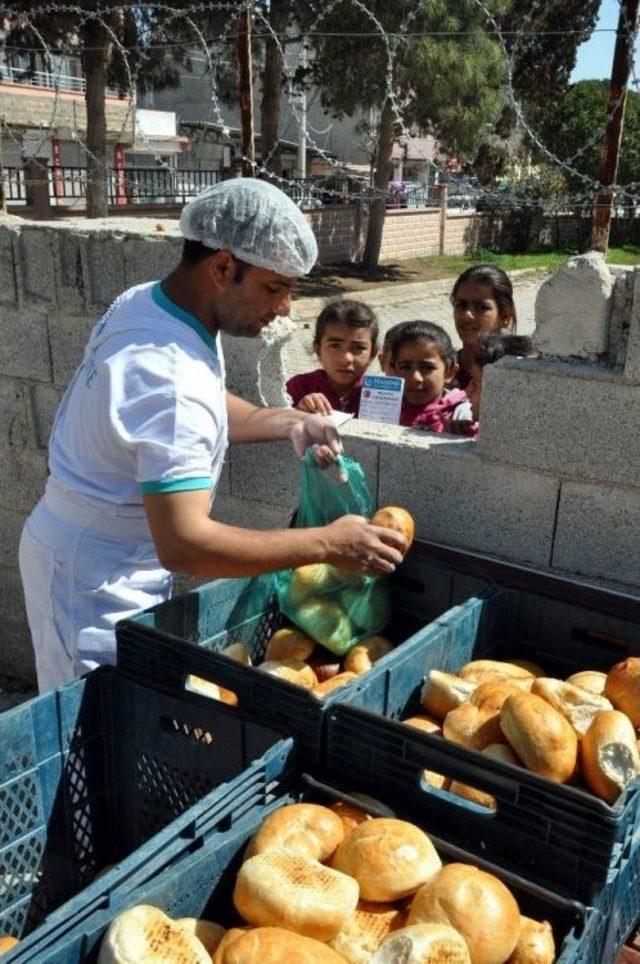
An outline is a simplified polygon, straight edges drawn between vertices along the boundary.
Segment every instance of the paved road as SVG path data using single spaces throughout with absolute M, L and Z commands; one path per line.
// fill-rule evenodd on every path
M 389 327 L 401 321 L 417 319 L 432 321 L 441 325 L 446 329 L 457 347 L 459 343 L 453 323 L 449 297 L 452 281 L 438 281 L 426 283 L 388 286 L 367 294 L 363 298 L 377 311 L 381 326 L 382 336 Z M 317 364 L 311 347 L 314 320 L 326 299 L 307 298 L 294 302 L 293 317 L 298 323 L 298 331 L 285 350 L 285 366 L 288 375 L 313 369 Z M 518 315 L 518 331 L 523 334 L 531 334 L 534 327 L 534 308 L 537 291 L 546 276 L 538 274 L 524 274 L 514 279 L 515 298 Z

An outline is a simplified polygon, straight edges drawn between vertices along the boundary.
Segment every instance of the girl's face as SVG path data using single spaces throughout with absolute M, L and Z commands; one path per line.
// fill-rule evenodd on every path
M 464 346 L 475 343 L 480 334 L 494 332 L 509 326 L 512 320 L 511 313 L 507 310 L 501 310 L 489 286 L 470 281 L 460 284 L 452 300 L 454 321 L 459 336 Z
M 350 327 L 341 323 L 328 323 L 316 351 L 319 360 L 330 381 L 338 392 L 347 391 L 358 382 L 377 353 L 372 343 L 372 333 L 369 327 Z
M 399 345 L 395 358 L 389 363 L 393 373 L 404 379 L 404 398 L 409 405 L 423 407 L 441 398 L 447 382 L 452 380 L 457 373 L 457 364 L 447 366 L 434 343 L 424 337 Z

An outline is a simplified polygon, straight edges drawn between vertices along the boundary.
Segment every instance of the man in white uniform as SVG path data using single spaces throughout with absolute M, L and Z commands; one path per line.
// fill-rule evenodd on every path
M 318 255 L 315 240 L 306 219 L 285 194 L 266 182 L 242 178 L 214 186 L 185 207 L 180 222 L 185 241 L 182 262 L 164 281 L 139 285 L 121 294 L 94 328 L 81 363 L 58 409 L 49 446 L 49 476 L 45 494 L 25 524 L 20 545 L 20 564 L 41 692 L 115 659 L 115 622 L 170 597 L 173 570 L 211 578 L 252 575 L 317 562 L 330 562 L 348 569 L 378 573 L 392 570 L 401 558 L 404 537 L 349 515 L 322 529 L 256 531 L 224 525 L 209 515 L 228 443 L 290 439 L 299 457 L 312 445 L 319 463 L 329 465 L 341 450 L 337 434 L 330 420 L 291 409 L 261 409 L 225 391 L 225 366 L 218 332 L 253 338 L 276 316 L 289 314 L 291 282 L 309 271 Z M 256 486 L 269 484 L 269 479 L 256 479 Z

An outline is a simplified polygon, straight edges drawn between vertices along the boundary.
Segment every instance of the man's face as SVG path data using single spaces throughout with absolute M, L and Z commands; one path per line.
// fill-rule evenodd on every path
M 275 317 L 289 315 L 291 308 L 291 287 L 293 279 L 268 270 L 248 265 L 240 265 L 236 262 L 233 271 L 229 272 L 222 285 L 219 285 L 214 304 L 214 321 L 217 327 L 231 335 L 242 337 L 256 337 Z

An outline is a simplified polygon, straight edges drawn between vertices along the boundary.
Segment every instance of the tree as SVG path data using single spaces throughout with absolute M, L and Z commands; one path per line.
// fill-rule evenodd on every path
M 599 171 L 602 137 L 597 134 L 604 130 L 607 114 L 608 80 L 585 80 L 572 85 L 564 96 L 549 103 L 539 118 L 542 140 L 549 149 L 561 159 L 570 158 L 589 142 L 595 142 L 594 146 L 582 152 L 571 165 L 581 173 L 597 180 Z M 624 129 L 620 153 L 617 180 L 620 185 L 640 181 L 640 94 L 628 90 Z M 584 189 L 584 181 L 574 176 L 569 183 L 572 189 Z
M 566 0 L 562 3 L 552 0 L 512 0 L 508 8 L 497 18 L 512 65 L 512 84 L 515 97 L 523 107 L 525 115 L 535 130 L 539 111 L 565 93 L 576 61 L 577 47 L 590 36 L 597 22 L 600 0 Z M 487 132 L 480 146 L 474 165 L 474 170 L 482 182 L 489 186 L 508 171 L 511 162 L 522 154 L 525 137 L 517 122 L 512 106 L 506 103 L 492 131 Z
M 394 96 L 408 128 L 434 133 L 443 148 L 471 160 L 475 152 L 481 130 L 500 108 L 503 64 L 499 46 L 487 27 L 476 3 L 468 0 L 372 0 L 367 5 L 390 34 L 398 34 L 410 13 L 411 37 L 398 40 L 393 71 L 393 91 L 387 90 L 387 54 L 383 40 L 360 36 L 375 31 L 375 25 L 360 8 L 348 0 L 338 3 L 312 33 L 313 59 L 308 76 L 320 87 L 323 106 L 337 117 L 377 108 L 379 112 L 376 140 L 375 198 L 371 204 L 363 264 L 370 269 L 378 265 L 385 214 L 385 200 L 390 174 L 393 143 L 400 132 L 390 93 Z M 502 0 L 494 0 L 494 9 L 503 10 Z
M 23 46 L 29 50 L 30 63 L 26 70 L 27 76 L 37 68 L 37 59 L 50 61 L 51 53 L 61 49 L 80 58 L 85 84 L 87 167 L 87 188 L 86 209 L 87 217 L 107 216 L 106 148 L 107 142 L 106 129 L 105 96 L 107 85 L 117 89 L 122 97 L 129 93 L 129 75 L 120 46 L 127 51 L 127 59 L 134 67 L 136 88 L 139 93 L 168 86 L 176 86 L 179 81 L 179 67 L 188 64 L 188 55 L 184 47 L 161 47 L 147 46 L 149 39 L 162 32 L 163 24 L 173 19 L 156 7 L 119 7 L 113 4 L 107 7 L 92 0 L 82 0 L 76 5 L 83 13 L 42 11 L 41 3 L 31 0 L 17 0 L 11 6 L 12 14 L 8 18 L 8 32 L 5 38 L 6 45 Z M 23 14 L 29 19 L 23 20 L 18 14 Z

